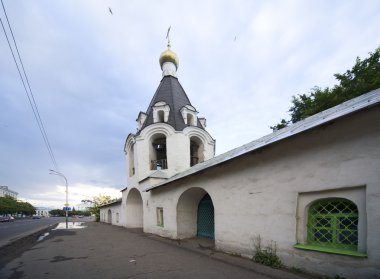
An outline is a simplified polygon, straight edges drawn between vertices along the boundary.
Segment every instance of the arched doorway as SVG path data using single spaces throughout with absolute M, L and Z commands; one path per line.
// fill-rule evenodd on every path
M 197 218 L 197 236 L 202 237 L 211 238 L 209 239 L 214 239 L 214 208 L 213 203 L 209 194 L 207 194 L 203 196 L 198 205 Z
M 135 188 L 134 188 L 129 191 L 126 202 L 126 226 L 130 228 L 142 228 L 143 226 L 143 203 L 141 195 L 139 191 Z
M 110 208 L 108 211 L 108 216 L 107 221 L 108 223 L 112 224 L 112 212 Z
M 214 212 L 214 208 L 212 200 L 209 194 L 203 188 L 191 188 L 182 193 L 177 204 L 177 237 L 181 239 L 186 238 L 196 237 L 196 236 L 214 239 L 215 229 Z

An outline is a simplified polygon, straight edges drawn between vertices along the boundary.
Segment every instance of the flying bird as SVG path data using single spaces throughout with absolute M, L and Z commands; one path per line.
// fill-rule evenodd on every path
M 111 14 L 112 16 L 113 14 L 113 13 L 110 7 L 109 6 L 109 11 Z

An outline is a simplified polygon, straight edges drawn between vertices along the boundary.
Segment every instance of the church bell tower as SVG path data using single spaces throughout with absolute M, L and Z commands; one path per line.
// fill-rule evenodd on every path
M 160 56 L 159 61 L 162 71 L 162 79 L 146 111 L 140 112 L 137 118 L 137 134 L 128 134 L 124 149 L 126 155 L 127 167 L 128 187 L 140 187 L 142 191 L 147 187 L 160 183 L 176 174 L 214 157 L 215 141 L 206 130 L 206 119 L 198 117 L 198 112 L 192 104 L 177 78 L 177 71 L 179 64 L 178 56 L 171 49 L 170 41 L 168 40 L 167 48 Z

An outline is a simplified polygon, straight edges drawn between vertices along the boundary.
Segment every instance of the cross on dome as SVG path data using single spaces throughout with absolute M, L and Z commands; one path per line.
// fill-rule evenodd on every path
M 166 39 L 168 40 L 167 48 L 168 49 L 161 53 L 159 60 L 160 65 L 163 72 L 161 75 L 166 76 L 170 75 L 176 77 L 176 72 L 178 68 L 179 64 L 178 55 L 169 48 L 171 48 L 170 39 L 169 35 L 171 27 L 169 27 L 167 33 Z

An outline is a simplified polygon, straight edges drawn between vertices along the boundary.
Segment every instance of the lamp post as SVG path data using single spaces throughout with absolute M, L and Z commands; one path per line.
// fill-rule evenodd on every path
M 66 229 L 68 229 L 68 204 L 69 206 L 68 201 L 68 183 L 66 177 L 61 173 L 57 171 L 50 169 L 49 172 L 50 170 L 49 174 L 56 175 L 63 177 L 65 179 L 66 187 L 66 203 L 65 205 L 66 209 L 65 207 L 66 211 L 65 209 L 66 215 Z

